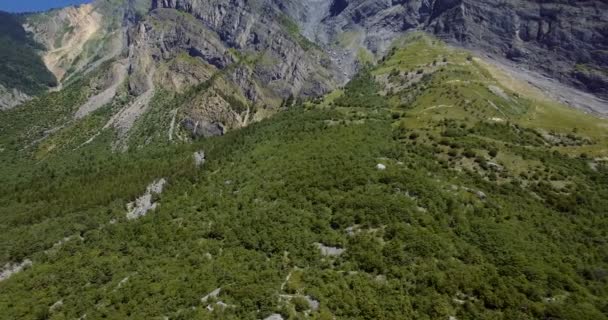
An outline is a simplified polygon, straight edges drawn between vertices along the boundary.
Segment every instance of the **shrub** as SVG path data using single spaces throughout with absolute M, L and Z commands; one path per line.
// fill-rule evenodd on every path
M 463 153 L 464 156 L 468 158 L 474 158 L 476 157 L 476 153 L 473 150 L 469 149 L 465 149 L 465 151 Z

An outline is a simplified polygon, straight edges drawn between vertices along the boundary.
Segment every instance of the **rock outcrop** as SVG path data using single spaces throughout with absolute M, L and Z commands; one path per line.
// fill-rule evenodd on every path
M 31 99 L 31 97 L 15 88 L 9 89 L 0 84 L 0 110 L 7 110 L 17 106 L 24 102 L 25 102 Z
M 155 181 L 148 186 L 145 193 L 134 201 L 127 205 L 128 212 L 126 216 L 128 220 L 133 220 L 142 217 L 146 215 L 148 211 L 156 209 L 158 204 L 153 198 L 153 196 L 161 194 L 167 181 L 163 178 L 160 179 Z
M 6 263 L 0 270 L 0 282 L 9 278 L 13 275 L 22 271 L 27 268 L 32 266 L 32 261 L 28 259 L 26 259 L 20 263 Z

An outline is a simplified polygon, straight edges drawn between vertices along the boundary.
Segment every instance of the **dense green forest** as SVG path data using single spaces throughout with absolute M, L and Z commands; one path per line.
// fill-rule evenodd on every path
M 505 87 L 501 95 L 492 95 L 487 83 L 497 86 L 491 74 L 463 52 L 450 51 L 431 38 L 417 37 L 406 40 L 377 65 L 367 67 L 341 91 L 295 105 L 288 110 L 223 136 L 181 144 L 155 143 L 123 153 L 111 153 L 112 133 L 102 133 L 93 143 L 71 150 L 58 147 L 41 155 L 37 147 L 22 148 L 19 142 L 29 138 L 29 132 L 15 125 L 0 132 L 2 146 L 0 175 L 8 178 L 0 187 L 0 264 L 32 260 L 32 265 L 0 282 L 0 319 L 151 319 L 262 319 L 276 313 L 287 319 L 608 319 L 608 167 L 601 160 L 606 132 L 595 124 L 606 124 L 590 116 L 516 96 Z M 73 109 L 87 84 L 84 79 L 61 93 L 53 93 L 9 113 L 12 123 L 23 123 L 41 100 L 49 102 L 48 117 L 38 128 L 54 127 Z M 165 192 L 152 196 L 157 208 L 138 220 L 126 220 L 127 204 L 143 194 L 148 184 L 160 178 L 168 180 Z M 197 167 L 193 154 L 204 149 L 207 162 Z M 551 118 L 529 116 L 544 109 L 553 110 Z M 94 114 L 104 119 L 113 106 Z M 572 119 L 581 124 L 579 129 L 565 124 Z M 456 78 L 470 80 L 460 89 Z
M 16 15 L 0 11 L 0 85 L 10 89 L 14 88 L 29 95 L 35 95 L 57 84 L 55 77 L 46 67 L 38 53 L 43 48 L 37 43 L 27 34 L 22 25 L 21 17 Z

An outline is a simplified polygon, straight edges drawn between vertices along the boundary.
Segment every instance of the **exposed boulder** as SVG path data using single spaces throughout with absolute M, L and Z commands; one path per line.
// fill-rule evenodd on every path
M 339 256 L 345 252 L 346 250 L 342 248 L 337 247 L 327 246 L 321 243 L 315 243 L 315 244 L 320 251 L 322 255 L 327 256 Z
M 218 297 L 222 290 L 221 288 L 217 288 L 215 289 L 203 297 L 201 298 L 201 302 L 204 303 L 208 302 L 209 299 L 214 299 Z
M 203 150 L 202 150 L 194 153 L 194 157 L 195 165 L 198 167 L 203 166 L 206 160 L 205 153 Z
M 153 200 L 153 196 L 162 193 L 163 190 L 166 183 L 166 179 L 162 178 L 150 184 L 147 188 L 145 193 L 134 201 L 127 205 L 128 212 L 126 216 L 128 220 L 133 220 L 141 217 L 146 215 L 149 210 L 153 210 L 157 208 L 157 203 Z
M 1 269 L 0 270 L 0 282 L 9 278 L 13 275 L 22 271 L 26 268 L 32 266 L 32 261 L 28 259 L 26 259 L 20 263 L 8 263 Z

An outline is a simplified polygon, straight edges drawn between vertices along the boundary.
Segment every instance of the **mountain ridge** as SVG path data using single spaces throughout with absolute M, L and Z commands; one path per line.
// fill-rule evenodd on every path
M 563 82 L 606 98 L 606 58 L 601 54 L 608 49 L 608 41 L 601 27 L 608 21 L 606 5 L 600 1 L 584 1 L 572 6 L 564 2 L 513 1 L 496 4 L 469 0 L 449 1 L 372 1 L 368 0 L 336 1 L 307 0 L 302 2 L 286 1 L 255 1 L 257 8 L 248 12 L 250 5 L 239 1 L 229 4 L 251 18 L 256 9 L 274 13 L 271 20 L 283 20 L 273 32 L 283 29 L 289 30 L 289 23 L 299 26 L 291 31 L 291 37 L 301 43 L 300 34 L 310 42 L 322 44 L 331 64 L 328 76 L 332 80 L 311 91 L 306 89 L 302 93 L 317 95 L 345 82 L 355 73 L 362 54 L 379 59 L 389 49 L 393 40 L 405 31 L 425 30 L 453 43 L 500 57 L 504 57 Z M 109 23 L 97 33 L 118 32 L 121 28 L 136 29 L 137 20 L 143 18 L 156 8 L 169 8 L 199 14 L 198 19 L 218 34 L 227 47 L 240 50 L 252 30 L 240 30 L 224 27 L 211 20 L 224 15 L 221 3 L 206 3 L 195 1 L 128 0 L 124 1 L 99 1 L 73 8 L 85 8 L 95 15 L 104 15 L 114 26 L 107 30 Z M 40 30 L 31 30 L 41 43 L 45 43 L 49 51 L 53 51 L 55 39 L 41 34 L 52 27 L 43 21 Z M 277 88 L 280 97 L 284 99 L 290 94 L 299 94 L 302 85 L 299 80 L 291 84 L 292 88 Z M 70 16 L 69 9 L 52 10 L 59 22 L 80 29 L 64 16 Z M 85 58 L 73 65 L 70 61 L 63 61 L 67 72 L 80 70 L 83 64 L 93 63 Z M 318 60 L 307 73 L 321 68 L 329 62 Z M 583 25 L 570 28 L 579 17 L 585 17 Z M 32 28 L 41 20 L 31 19 Z M 123 51 L 130 41 L 125 39 L 122 46 Z M 216 15 L 207 18 L 205 12 Z M 242 39 L 232 38 L 239 33 Z M 62 59 L 48 56 L 44 59 Z M 58 68 L 47 63 L 50 69 Z

